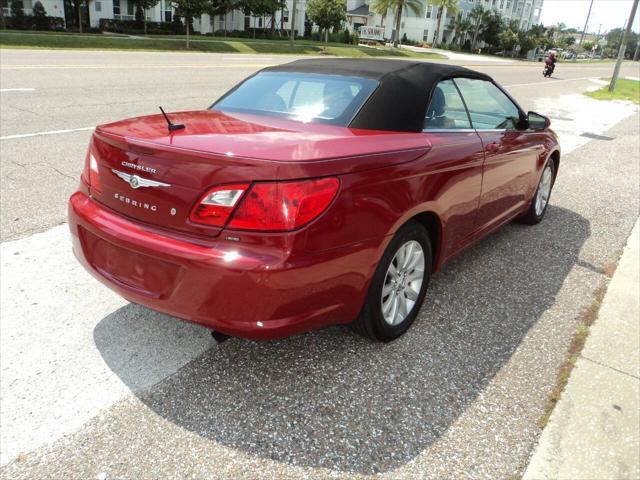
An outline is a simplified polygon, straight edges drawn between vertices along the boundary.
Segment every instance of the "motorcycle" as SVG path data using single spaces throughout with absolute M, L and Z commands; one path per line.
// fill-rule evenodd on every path
M 554 65 L 552 64 L 547 63 L 544 68 L 543 71 L 543 76 L 546 77 L 551 77 L 553 73 L 554 69 Z

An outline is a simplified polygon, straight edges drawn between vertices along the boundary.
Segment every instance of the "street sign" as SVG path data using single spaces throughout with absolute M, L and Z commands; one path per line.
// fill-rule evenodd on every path
M 601 38 L 603 39 L 598 40 L 597 44 L 602 47 L 607 45 L 608 42 L 607 41 L 605 38 Z

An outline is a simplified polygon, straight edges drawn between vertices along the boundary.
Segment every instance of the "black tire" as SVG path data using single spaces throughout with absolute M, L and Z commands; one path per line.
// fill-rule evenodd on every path
M 388 342 L 397 338 L 407 331 L 417 316 L 425 297 L 430 277 L 432 265 L 432 248 L 428 233 L 424 227 L 416 222 L 410 221 L 399 230 L 388 245 L 379 263 L 368 291 L 362 311 L 358 317 L 351 325 L 352 330 L 369 339 L 382 342 Z M 400 247 L 412 240 L 418 242 L 423 249 L 424 259 L 424 274 L 420 291 L 412 308 L 401 322 L 393 326 L 386 322 L 382 309 L 382 291 L 389 267 Z
M 553 161 L 549 159 L 542 172 L 542 174 L 535 192 L 531 200 L 529 208 L 522 216 L 518 217 L 517 221 L 522 224 L 533 225 L 540 223 L 544 217 L 549 204 L 548 199 L 541 212 L 536 212 L 536 201 L 541 185 L 545 170 L 550 167 L 551 175 L 551 184 L 549 192 L 549 197 L 550 197 L 555 179 L 555 166 Z

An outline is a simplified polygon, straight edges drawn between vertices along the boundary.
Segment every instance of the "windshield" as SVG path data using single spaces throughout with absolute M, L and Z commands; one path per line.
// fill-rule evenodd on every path
M 309 123 L 322 123 L 341 126 L 347 126 L 362 105 L 378 85 L 378 81 L 364 78 L 289 72 L 261 72 L 245 81 L 212 106 L 212 110 L 257 114 L 282 117 Z

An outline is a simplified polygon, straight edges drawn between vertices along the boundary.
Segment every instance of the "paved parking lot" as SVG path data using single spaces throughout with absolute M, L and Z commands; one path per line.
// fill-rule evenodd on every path
M 435 277 L 418 321 L 406 336 L 388 345 L 373 345 L 339 327 L 268 343 L 233 339 L 217 346 L 205 330 L 125 302 L 90 278 L 73 260 L 65 226 L 65 202 L 77 183 L 91 126 L 110 120 L 155 112 L 158 104 L 171 111 L 205 107 L 228 87 L 264 65 L 287 61 L 284 57 L 231 57 L 221 55 L 1 50 L 2 89 L 33 88 L 2 93 L 0 106 L 2 278 L 1 365 L 2 475 L 20 478 L 169 478 L 173 477 L 276 478 L 367 476 L 378 472 L 391 478 L 505 478 L 522 472 L 541 429 L 537 426 L 579 316 L 591 303 L 595 289 L 605 284 L 638 214 L 638 109 L 584 98 L 579 92 L 599 86 L 596 79 L 609 75 L 613 65 L 559 65 L 556 80 L 543 80 L 539 66 L 481 65 L 473 67 L 493 75 L 528 109 L 551 114 L 565 153 L 547 217 L 538 227 L 508 226 L 457 258 Z M 624 73 L 637 75 L 637 66 L 625 66 Z

